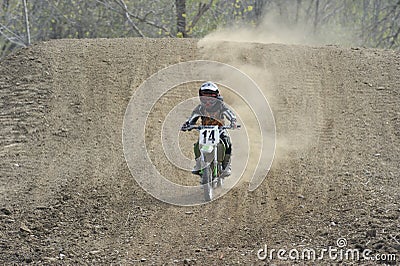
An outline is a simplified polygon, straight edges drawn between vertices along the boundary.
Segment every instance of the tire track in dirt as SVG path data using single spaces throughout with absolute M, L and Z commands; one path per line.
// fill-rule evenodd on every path
M 314 47 L 248 43 L 199 43 L 195 40 L 148 39 L 57 40 L 31 47 L 0 63 L 1 103 L 12 104 L 33 97 L 46 108 L 43 119 L 40 112 L 25 114 L 27 123 L 39 131 L 29 133 L 21 149 L 13 151 L 6 146 L 10 143 L 1 142 L 1 159 L 5 167 L 0 169 L 2 189 L 0 221 L 0 261 L 7 264 L 35 263 L 96 264 L 178 263 L 195 264 L 247 264 L 282 263 L 278 260 L 260 262 L 255 253 L 267 243 L 270 248 L 299 247 L 325 248 L 335 243 L 339 237 L 346 237 L 351 248 L 370 248 L 376 253 L 398 252 L 399 202 L 399 120 L 399 81 L 400 57 L 398 52 L 369 49 L 351 49 L 335 47 Z M 123 157 L 121 133 L 124 112 L 131 95 L 144 80 L 157 71 L 172 64 L 195 59 L 210 59 L 233 65 L 251 76 L 263 90 L 273 110 L 277 128 L 277 147 L 276 156 L 269 174 L 257 190 L 248 193 L 246 181 L 212 204 L 189 207 L 171 206 L 153 199 L 134 182 Z M 173 168 L 160 151 L 158 116 L 169 112 L 175 105 L 177 96 L 184 98 L 194 96 L 189 87 L 184 93 L 165 95 L 155 107 L 151 119 L 157 126 L 147 128 L 152 134 L 146 140 L 152 160 L 162 172 L 177 171 L 176 182 L 194 182 L 192 174 Z M 2 119 L 1 136 L 9 140 L 13 135 L 6 123 L 19 124 L 21 113 Z M 43 89 L 43 94 L 24 89 L 19 96 L 10 96 L 9 92 L 19 78 L 26 80 L 26 88 Z M 15 153 L 23 153 L 23 162 L 18 171 L 8 170 L 9 162 L 15 162 Z M 191 154 L 193 140 L 186 136 L 181 148 Z M 35 56 L 34 64 L 24 69 L 28 56 Z M 250 130 L 250 139 L 258 136 Z M 234 107 L 237 101 L 228 97 Z
M 14 204 L 7 195 L 8 190 L 17 193 L 25 189 L 24 184 L 26 176 L 38 177 L 38 170 L 42 161 L 40 157 L 43 141 L 40 137 L 42 133 L 47 129 L 46 113 L 48 112 L 48 98 L 51 93 L 51 89 L 48 84 L 49 79 L 50 80 L 48 64 L 44 58 L 44 52 L 40 48 L 35 51 L 24 50 L 17 52 L 2 62 L 6 67 L 1 69 L 0 78 L 0 87 L 1 99 L 0 106 L 1 110 L 0 117 L 0 172 L 2 177 L 0 180 L 1 202 L 8 202 L 8 204 Z M 33 181 L 30 186 L 36 186 Z M 30 147 L 32 143 L 35 143 L 34 147 Z

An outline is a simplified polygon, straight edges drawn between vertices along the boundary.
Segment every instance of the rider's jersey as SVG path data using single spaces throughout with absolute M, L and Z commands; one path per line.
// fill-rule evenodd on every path
M 187 121 L 189 124 L 194 125 L 200 117 L 202 125 L 214 125 L 223 126 L 224 124 L 224 118 L 226 118 L 232 123 L 236 122 L 236 117 L 234 113 L 228 108 L 225 105 L 222 101 L 220 101 L 216 103 L 216 104 L 211 110 L 207 110 L 202 104 L 199 104 L 193 111 L 191 116 Z

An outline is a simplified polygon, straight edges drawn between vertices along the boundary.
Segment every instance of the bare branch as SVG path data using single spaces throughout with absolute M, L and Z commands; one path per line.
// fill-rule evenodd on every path
M 305 15 L 306 21 L 307 21 L 312 18 L 311 12 L 312 14 L 312 8 L 314 5 L 314 0 L 311 0 L 307 9 L 306 10 L 306 17 Z
M 317 31 L 317 27 L 319 18 L 319 7 L 320 1 L 318 0 L 316 0 L 315 5 L 314 21 L 314 33 L 318 32 Z
M 326 22 L 332 17 L 336 15 L 344 9 L 345 7 L 344 2 L 343 4 L 335 8 L 334 9 L 333 11 L 327 14 L 322 18 L 321 17 L 321 22 Z
M 25 43 L 17 41 L 16 39 L 15 41 L 15 38 L 10 37 L 5 34 L 2 30 L 2 28 L 0 28 L 0 35 L 4 36 L 4 38 L 8 40 L 10 42 L 23 47 L 26 47 Z
M 141 19 L 146 20 L 147 18 L 150 14 L 154 14 L 155 12 L 152 10 L 147 13 L 146 12 L 145 16 Z
M 397 31 L 393 36 L 393 38 L 389 46 L 389 48 L 392 48 L 395 44 L 397 39 L 397 42 L 399 37 L 400 31 L 400 26 L 397 30 Z
M 135 15 L 130 12 L 126 10 L 129 16 L 141 22 L 149 25 L 162 30 L 168 33 L 170 37 L 174 37 L 168 29 L 161 25 L 159 25 L 153 21 L 147 20 L 147 16 L 153 12 L 151 12 L 147 13 L 144 18 L 138 17 L 140 16 Z M 115 8 L 114 8 L 106 2 L 105 1 L 95 0 L 97 2 L 103 5 L 109 9 L 110 10 L 125 16 L 125 14 L 119 10 Z
M 26 0 L 22 0 L 24 9 L 25 29 L 26 27 L 26 41 L 27 45 L 30 45 L 31 43 L 30 30 L 29 23 L 28 12 L 27 7 Z
M 190 28 L 194 28 L 197 23 L 203 15 L 203 14 L 209 10 L 213 2 L 213 0 L 209 0 L 211 1 L 207 4 L 199 3 L 199 7 L 198 12 L 190 24 Z
M 120 7 L 124 10 L 125 14 L 125 16 L 135 32 L 138 34 L 140 35 L 138 36 L 144 37 L 144 35 L 132 20 L 131 20 L 129 12 L 127 6 L 124 1 L 125 0 L 115 0 L 116 3 L 120 5 Z
M 26 44 L 25 44 L 23 39 L 18 35 L 16 34 L 12 31 L 6 26 L 0 23 L 0 35 L 3 35 L 7 40 L 20 46 L 26 47 Z M 8 31 L 8 35 L 7 33 Z

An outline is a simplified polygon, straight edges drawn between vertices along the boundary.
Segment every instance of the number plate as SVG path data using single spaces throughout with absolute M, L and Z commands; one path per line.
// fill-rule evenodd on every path
M 218 144 L 220 140 L 218 126 L 213 127 L 215 128 L 209 128 L 200 130 L 200 136 L 199 143 L 203 145 L 213 145 Z

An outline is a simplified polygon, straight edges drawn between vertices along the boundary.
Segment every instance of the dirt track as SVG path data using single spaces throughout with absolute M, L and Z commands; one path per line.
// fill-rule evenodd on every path
M 151 39 L 100 39 L 96 40 L 62 40 L 43 43 L 19 51 L 0 63 L 0 159 L 0 262 L 6 264 L 36 263 L 63 264 L 194 264 L 201 265 L 264 264 L 257 257 L 257 251 L 266 245 L 270 248 L 298 249 L 311 248 L 318 250 L 336 245 L 337 238 L 347 238 L 347 248 L 362 250 L 369 249 L 375 254 L 397 254 L 397 264 L 400 259 L 400 53 L 392 51 L 358 48 L 314 47 L 248 43 L 206 43 L 193 40 Z M 246 182 L 235 188 L 222 198 L 210 204 L 192 207 L 177 207 L 156 200 L 140 188 L 132 177 L 124 159 L 121 135 L 124 112 L 132 94 L 143 81 L 157 71 L 172 64 L 195 59 L 210 59 L 230 64 L 249 74 L 264 90 L 275 116 L 277 131 L 277 148 L 275 161 L 263 184 L 253 192 L 248 192 Z M 175 170 L 170 164 L 159 159 L 156 139 L 146 139 L 148 147 L 155 150 L 150 156 L 161 171 Z M 173 97 L 156 106 L 154 112 L 166 113 L 173 108 Z M 196 96 L 196 90 L 183 90 L 182 98 Z M 181 180 L 193 178 L 189 173 L 179 170 Z M 300 260 L 289 262 L 302 264 L 310 261 Z M 286 262 L 275 257 L 274 263 Z

